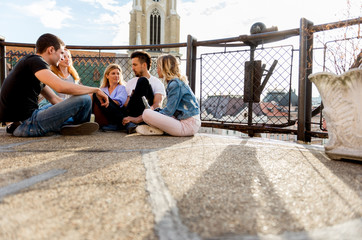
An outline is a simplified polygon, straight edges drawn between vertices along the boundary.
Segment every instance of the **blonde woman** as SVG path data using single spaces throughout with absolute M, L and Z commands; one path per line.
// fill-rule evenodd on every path
M 74 69 L 71 53 L 68 49 L 65 48 L 64 54 L 64 58 L 60 60 L 58 66 L 51 65 L 50 68 L 55 74 L 63 80 L 68 82 L 75 83 L 79 83 L 80 79 L 78 74 L 75 68 Z M 57 95 L 63 99 L 68 99 L 71 95 L 64 94 L 60 93 L 56 93 Z
M 158 111 L 154 111 L 150 109 L 145 109 L 142 115 L 143 119 L 148 125 L 141 125 L 137 126 L 136 131 L 143 135 L 161 135 L 165 132 L 173 136 L 191 136 L 198 132 L 201 125 L 199 105 L 195 96 L 188 84 L 187 78 L 180 73 L 178 61 L 173 55 L 161 55 L 157 61 L 157 71 L 160 78 L 163 78 L 167 85 L 166 91 L 167 101 L 166 107 Z
M 93 97 L 94 104 L 93 111 L 95 115 L 95 119 L 101 127 L 111 124 L 113 127 L 107 130 L 118 130 L 122 128 L 122 121 L 125 116 L 125 111 L 123 107 L 127 99 L 127 94 L 121 68 L 118 64 L 109 64 L 105 70 L 101 84 L 100 88 L 103 92 L 107 94 L 109 98 L 109 103 L 110 103 L 108 107 L 103 107 L 98 99 Z
M 123 107 L 124 104 L 127 98 L 127 94 L 125 86 L 125 83 L 123 79 L 122 71 L 121 67 L 117 64 L 112 64 L 108 65 L 104 73 L 100 88 L 112 99 L 114 103 L 118 105 L 119 107 Z

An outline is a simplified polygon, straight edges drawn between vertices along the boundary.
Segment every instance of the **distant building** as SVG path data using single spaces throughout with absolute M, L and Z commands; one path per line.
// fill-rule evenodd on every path
M 202 111 L 207 117 L 203 120 L 216 120 L 230 120 L 234 121 L 238 119 L 241 120 L 247 119 L 249 103 L 243 101 L 243 96 L 237 95 L 211 95 L 202 101 Z M 273 89 L 274 90 L 269 90 L 261 103 L 253 103 L 253 107 L 252 111 L 253 115 L 253 119 L 262 122 L 266 122 L 267 117 L 270 121 L 273 118 L 284 118 L 288 117 L 289 111 L 294 111 L 298 103 L 298 97 L 295 93 L 295 90 L 289 93 L 284 91 Z
M 269 117 L 281 117 L 288 116 L 288 110 L 286 107 L 278 105 L 274 101 L 272 102 L 262 102 L 260 103 L 260 107 L 265 115 Z
M 290 94 L 290 99 L 289 96 L 289 92 L 286 92 L 283 90 L 274 89 L 269 91 L 263 100 L 263 102 L 275 102 L 277 105 L 282 106 L 289 106 L 289 101 L 290 101 L 292 106 L 298 106 L 298 97 L 295 92 L 295 90 L 291 91 Z
M 248 120 L 248 103 L 243 102 L 243 96 L 237 95 L 212 95 L 203 101 L 201 105 L 202 106 L 203 120 L 215 120 L 231 122 L 241 122 L 246 123 Z M 261 107 L 261 103 L 253 103 L 252 115 L 254 121 L 261 123 L 267 123 L 267 118 Z
M 211 115 L 215 118 L 220 118 L 224 116 L 234 116 L 238 114 L 244 107 L 243 97 L 238 95 L 214 95 L 210 96 L 202 102 L 202 107 L 207 113 Z
M 152 45 L 157 44 L 180 43 L 180 17 L 177 13 L 177 0 L 133 0 L 133 5 L 130 13 L 129 32 L 129 45 Z M 179 48 L 162 49 L 176 55 L 179 53 Z M 157 50 L 151 53 L 152 56 L 157 55 Z

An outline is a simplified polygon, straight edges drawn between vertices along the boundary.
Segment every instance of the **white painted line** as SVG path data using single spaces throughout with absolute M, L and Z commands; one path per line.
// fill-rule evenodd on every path
M 29 187 L 39 182 L 44 181 L 64 173 L 68 171 L 67 170 L 61 169 L 55 169 L 29 178 L 24 180 L 17 183 L 11 184 L 7 186 L 0 188 L 0 200 L 4 197 L 15 193 L 21 190 Z
M 147 152 L 142 155 L 142 160 L 146 169 L 146 188 L 150 195 L 150 201 L 155 218 L 156 225 L 155 228 L 160 240 L 170 240 L 168 239 L 177 240 L 199 240 L 200 238 L 195 234 L 189 232 L 187 227 L 183 224 L 179 216 L 178 211 L 176 200 L 172 196 L 165 184 L 159 170 L 158 165 L 158 157 L 156 152 Z
M 51 138 L 55 138 L 60 136 L 56 135 L 53 135 L 55 136 L 46 137 L 38 139 L 30 140 L 22 142 L 15 143 L 3 145 L 0 145 L 0 152 L 5 152 L 4 150 L 15 147 L 28 144 L 36 142 L 47 141 Z

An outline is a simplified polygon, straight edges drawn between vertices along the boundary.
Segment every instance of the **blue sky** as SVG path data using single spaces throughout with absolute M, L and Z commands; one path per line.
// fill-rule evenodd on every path
M 39 36 L 46 32 L 54 33 L 63 39 L 67 45 L 128 45 L 129 34 L 128 30 L 130 13 L 133 0 L 8 0 L 0 0 L 0 34 L 9 42 L 17 42 L 34 43 Z M 326 23 L 344 19 L 348 16 L 352 18 L 361 16 L 361 0 L 268 0 L 249 1 L 243 0 L 177 0 L 177 11 L 181 18 L 181 31 L 180 42 L 186 42 L 188 33 L 200 40 L 231 37 L 249 33 L 250 26 L 257 21 L 263 22 L 268 26 L 278 26 L 282 30 L 299 27 L 300 18 L 304 17 L 311 20 L 316 24 Z M 350 2 L 351 7 L 346 3 Z

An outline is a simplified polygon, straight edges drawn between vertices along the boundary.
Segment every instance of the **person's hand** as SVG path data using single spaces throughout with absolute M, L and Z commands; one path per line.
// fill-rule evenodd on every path
M 122 123 L 124 125 L 125 125 L 130 122 L 131 122 L 131 117 L 124 117 Z
M 130 122 L 137 124 L 143 122 L 143 119 L 141 114 L 140 116 L 136 117 L 132 117 L 130 116 L 123 118 L 122 124 L 125 125 Z
M 99 100 L 101 104 L 101 106 L 103 106 L 107 108 L 109 104 L 109 100 L 107 95 L 100 89 L 99 88 L 96 94 L 96 95 Z

